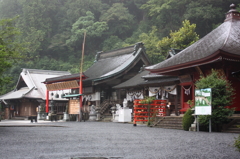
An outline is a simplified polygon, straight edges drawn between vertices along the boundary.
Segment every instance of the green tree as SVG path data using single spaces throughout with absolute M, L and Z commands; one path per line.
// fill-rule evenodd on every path
M 122 41 L 124 40 L 122 40 L 116 36 L 110 36 L 110 37 L 106 39 L 103 43 L 103 51 L 107 51 L 121 48 L 123 47 L 125 43 Z
M 160 51 L 157 46 L 157 45 L 159 41 L 159 39 L 157 35 L 157 31 L 158 31 L 156 27 L 157 26 L 153 26 L 151 31 L 147 34 L 148 33 L 143 33 L 139 35 L 139 41 L 142 41 L 144 44 L 146 48 L 146 51 L 153 64 L 158 63 L 164 60 L 164 56 L 160 53 Z
M 201 124 L 207 126 L 209 125 L 209 120 L 211 117 L 212 124 L 216 131 L 220 131 L 221 129 L 222 124 L 226 123 L 229 121 L 227 117 L 231 116 L 233 114 L 233 110 L 231 109 L 226 108 L 226 106 L 228 106 L 232 104 L 233 100 L 234 90 L 229 81 L 228 82 L 225 76 L 218 71 L 213 69 L 211 73 L 211 74 L 205 77 L 201 77 L 195 84 L 198 90 L 199 89 L 208 88 L 212 88 L 212 115 L 204 116 L 200 116 L 200 120 L 199 118 Z
M 231 9 L 229 7 L 232 3 L 237 4 L 240 2 L 237 0 L 202 0 L 200 1 L 192 1 L 188 2 L 188 4 L 186 8 L 186 10 L 183 16 L 184 18 L 189 20 L 197 25 L 196 31 L 201 37 L 207 34 L 208 33 L 217 26 L 223 22 L 225 17 L 224 17 L 223 13 L 225 13 Z
M 189 131 L 189 129 L 191 126 L 191 125 L 194 121 L 194 116 L 191 115 L 194 113 L 192 109 L 191 111 L 190 107 L 185 113 L 182 119 L 183 127 L 183 128 L 185 131 Z
M 177 31 L 171 31 L 170 33 L 170 37 L 165 37 L 161 40 L 158 42 L 158 46 L 160 50 L 163 55 L 166 55 L 169 49 L 172 48 L 180 49 L 184 49 L 192 44 L 198 40 L 199 40 L 199 37 L 195 31 L 196 25 L 197 24 L 190 24 L 190 21 L 188 20 L 184 20 L 182 23 L 183 26 Z
M 101 15 L 100 20 L 100 21 L 107 22 L 107 23 L 109 27 L 109 35 L 113 35 L 113 34 L 121 38 L 125 38 L 127 36 L 131 35 L 133 27 L 134 21 L 134 16 L 130 14 L 127 8 L 121 3 L 114 3 L 111 8 L 110 8 Z
M 49 53 L 47 49 L 49 45 L 50 38 L 53 36 L 54 32 L 53 25 L 54 27 L 54 15 L 56 14 L 57 10 L 57 1 L 55 0 L 47 1 L 49 0 L 21 0 L 19 1 L 22 7 L 22 13 L 20 16 L 16 25 L 20 30 L 23 34 L 19 37 L 19 41 L 23 42 L 28 44 L 28 48 L 29 56 L 33 56 L 34 58 L 46 55 Z
M 23 50 L 23 48 L 21 44 L 17 43 L 14 41 L 17 35 L 21 34 L 20 33 L 14 26 L 13 19 L 6 19 L 0 21 L 0 84 L 1 88 L 0 86 L 1 89 L 3 85 L 9 83 L 11 78 L 4 76 L 4 72 L 12 66 L 12 64 L 17 62 L 23 58 L 24 57 L 21 53 Z
M 186 8 L 187 4 L 192 0 L 180 0 L 182 1 L 176 0 L 150 0 L 145 4 L 143 4 L 141 8 L 147 12 L 149 17 L 151 20 L 152 25 L 156 25 L 159 30 L 160 37 L 164 37 L 168 35 L 170 29 L 171 30 L 176 30 L 184 19 L 183 16 L 186 10 Z
M 94 19 L 94 15 L 92 12 L 88 11 L 86 12 L 86 16 L 80 17 L 72 26 L 71 33 L 71 37 L 66 42 L 67 44 L 72 43 L 74 43 L 78 41 L 83 39 L 84 32 L 86 32 L 89 38 L 90 37 L 94 37 L 92 38 L 99 37 L 108 29 L 107 23 L 105 22 L 95 22 Z
M 22 8 L 20 4 L 19 0 L 4 0 L 0 1 L 0 19 L 5 19 L 12 18 L 20 14 L 21 14 Z

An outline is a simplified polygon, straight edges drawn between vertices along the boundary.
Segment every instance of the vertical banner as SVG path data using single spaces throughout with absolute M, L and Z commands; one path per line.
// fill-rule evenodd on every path
M 207 88 L 203 89 L 196 89 L 195 92 L 195 114 L 198 115 L 211 115 L 212 113 L 212 105 L 211 107 L 212 99 L 212 92 L 211 88 Z

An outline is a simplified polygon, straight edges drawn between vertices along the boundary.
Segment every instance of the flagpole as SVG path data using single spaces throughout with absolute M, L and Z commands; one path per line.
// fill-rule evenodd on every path
M 79 101 L 80 105 L 79 110 L 79 121 L 82 121 L 82 112 L 81 114 L 82 110 L 82 106 L 83 108 L 82 101 L 82 96 L 83 90 L 82 81 L 83 71 L 82 73 L 83 67 L 83 62 L 84 54 L 85 40 L 86 36 L 86 32 L 84 32 L 84 38 L 82 46 L 82 55 L 80 65 L 80 74 L 79 89 L 79 95 L 80 93 Z

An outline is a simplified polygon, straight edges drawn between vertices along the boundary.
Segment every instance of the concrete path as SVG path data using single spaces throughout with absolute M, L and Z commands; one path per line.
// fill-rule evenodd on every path
M 240 153 L 233 148 L 234 138 L 239 134 L 227 133 L 189 132 L 181 130 L 155 128 L 151 128 L 144 125 L 139 125 L 135 127 L 131 124 L 104 122 L 64 122 L 60 121 L 56 122 L 40 121 L 37 123 L 30 123 L 30 121 L 17 121 L 5 120 L 0 123 L 0 158 L 3 159 L 84 159 L 98 159 L 102 158 L 111 159 L 240 159 Z

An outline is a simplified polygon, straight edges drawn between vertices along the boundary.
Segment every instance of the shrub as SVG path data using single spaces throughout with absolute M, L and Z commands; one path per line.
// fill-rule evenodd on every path
M 189 128 L 194 121 L 194 116 L 192 116 L 193 112 L 193 110 L 189 109 L 185 112 L 185 113 L 183 117 L 183 128 L 186 132 L 187 130 L 188 132 Z
M 239 134 L 238 138 L 234 138 L 236 139 L 234 143 L 234 147 L 236 147 L 236 150 L 240 152 L 240 136 Z
M 212 73 L 205 77 L 201 77 L 195 84 L 198 89 L 211 88 L 212 88 L 212 115 L 204 116 L 199 116 L 199 123 L 203 125 L 204 126 L 208 126 L 209 124 L 209 119 L 211 118 L 213 128 L 217 131 L 221 131 L 221 128 L 223 124 L 228 122 L 229 121 L 228 117 L 232 115 L 234 111 L 233 109 L 229 109 L 225 107 L 231 105 L 233 100 L 234 90 L 231 84 L 221 72 L 216 70 L 212 69 Z

